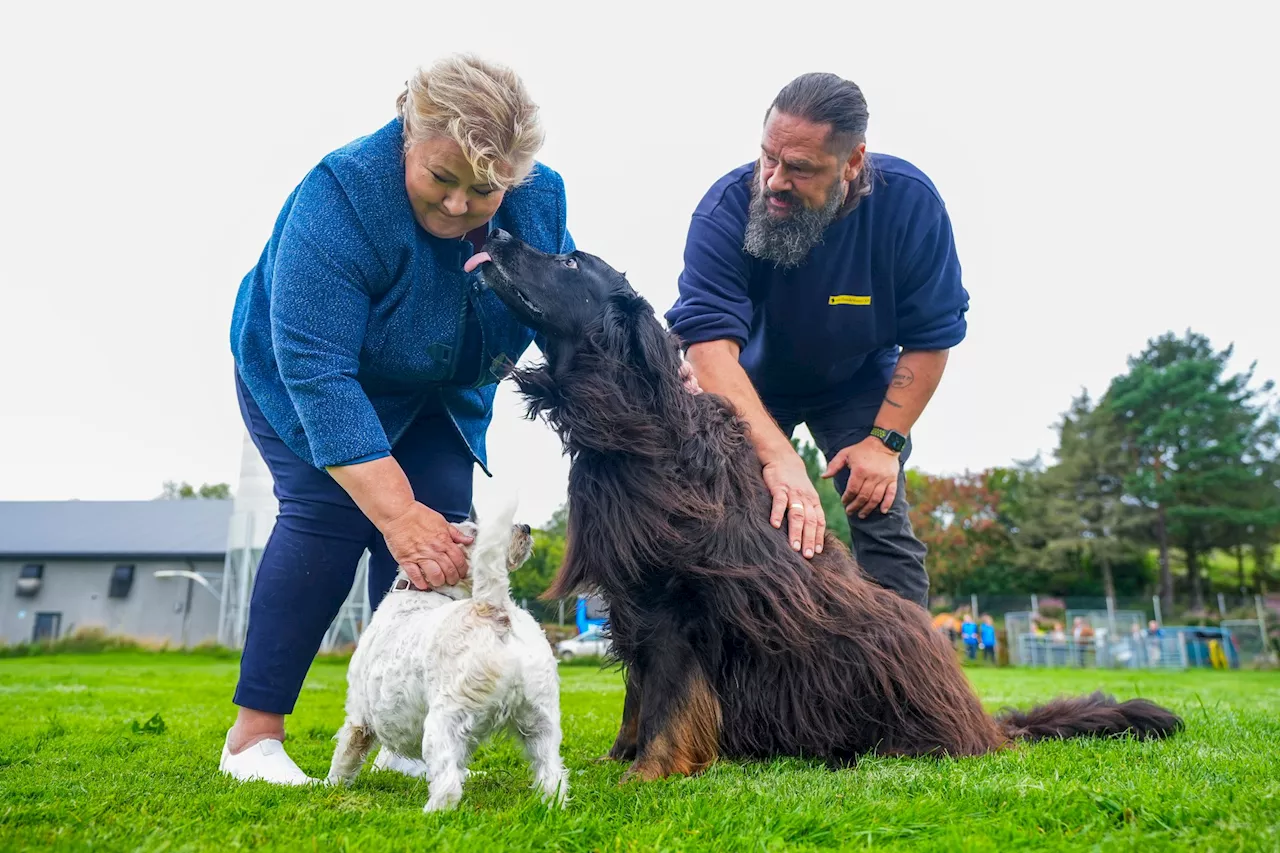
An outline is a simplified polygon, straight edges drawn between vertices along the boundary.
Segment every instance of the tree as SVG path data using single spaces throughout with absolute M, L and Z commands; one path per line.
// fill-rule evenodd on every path
M 1072 551 L 1086 563 L 1100 568 L 1104 594 L 1109 597 L 1117 595 L 1113 567 L 1116 561 L 1131 553 L 1133 548 L 1121 536 L 1132 529 L 1140 518 L 1136 502 L 1126 499 L 1124 488 L 1127 465 L 1120 439 L 1120 430 L 1110 410 L 1094 407 L 1087 392 L 1082 392 L 1063 415 L 1057 426 L 1059 436 L 1058 463 L 1045 474 L 1045 485 L 1048 498 L 1045 509 L 1050 532 L 1049 549 Z
M 562 504 L 543 527 L 533 530 L 534 548 L 529 560 L 509 577 L 512 598 L 518 601 L 522 599 L 535 600 L 549 588 L 564 559 L 566 545 L 568 506 Z
M 939 592 L 957 595 L 963 592 L 967 583 L 987 570 L 992 564 L 1001 565 L 1010 545 L 1009 532 L 1000 522 L 1000 494 L 992 488 L 990 472 L 969 473 L 956 477 L 939 477 L 912 471 L 908 475 L 908 488 L 911 495 L 910 518 L 915 534 L 928 548 L 927 566 L 931 583 Z
M 1271 382 L 1258 389 L 1251 388 L 1254 368 L 1230 376 L 1225 372 L 1234 347 L 1214 352 L 1207 338 L 1189 330 L 1180 338 L 1170 333 L 1149 341 L 1143 353 L 1129 359 L 1129 372 L 1113 380 L 1101 403 L 1120 425 L 1121 444 L 1133 471 L 1126 479 L 1127 491 L 1155 514 L 1154 532 L 1160 555 L 1160 593 L 1165 607 L 1172 608 L 1173 582 L 1169 558 L 1170 542 L 1182 545 L 1194 609 L 1203 609 L 1204 595 L 1200 577 L 1200 558 L 1211 549 L 1225 544 L 1255 521 L 1264 520 L 1255 504 L 1267 494 L 1274 505 L 1275 487 L 1268 488 L 1262 471 L 1275 456 L 1275 421 L 1261 397 L 1271 392 Z
M 180 484 L 173 481 L 165 481 L 162 492 L 157 499 L 164 500 L 187 499 L 208 499 L 229 500 L 233 497 L 229 484 L 225 483 L 211 484 L 206 483 L 197 488 L 184 481 Z
M 810 442 L 792 438 L 791 443 L 804 463 L 809 477 L 819 495 L 824 514 L 827 529 L 852 549 L 851 536 L 841 497 L 835 488 L 833 479 L 822 479 L 821 474 L 826 469 L 821 460 L 818 448 Z

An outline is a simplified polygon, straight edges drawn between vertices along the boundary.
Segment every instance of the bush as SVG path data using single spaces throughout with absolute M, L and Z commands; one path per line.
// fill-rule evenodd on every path
M 127 652 L 163 653 L 206 656 L 221 659 L 234 659 L 239 657 L 239 653 L 208 640 L 190 648 L 171 648 L 167 640 L 160 641 L 110 634 L 102 627 L 93 626 L 80 628 L 60 638 L 51 641 L 23 643 L 8 646 L 0 645 L 0 658 L 10 658 L 65 654 L 93 654 Z

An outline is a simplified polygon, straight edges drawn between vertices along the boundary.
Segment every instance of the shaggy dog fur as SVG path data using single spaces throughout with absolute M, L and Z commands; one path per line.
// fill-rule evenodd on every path
M 627 671 L 621 727 L 609 757 L 633 762 L 623 780 L 698 773 L 719 758 L 814 757 L 839 766 L 869 752 L 907 756 L 980 756 L 1020 739 L 1099 735 L 1165 736 L 1183 725 L 1176 715 L 1146 700 L 1117 701 L 1105 695 L 1060 699 L 1026 713 L 1010 711 L 994 718 L 983 710 L 946 640 L 932 629 L 927 611 L 870 581 L 841 542 L 828 531 L 822 553 L 806 561 L 768 521 L 771 502 L 743 422 L 723 397 L 689 394 L 681 385 L 679 343 L 661 327 L 651 308 L 615 269 L 590 254 L 544 255 L 501 231 L 491 235 L 479 265 L 485 282 L 545 341 L 546 364 L 514 374 L 532 415 L 542 414 L 559 435 L 570 458 L 568 551 L 548 598 L 597 589 L 608 601 L 614 653 Z
M 362 633 L 348 669 L 347 714 L 327 777 L 330 784 L 350 784 L 376 741 L 382 745 L 379 763 L 389 751 L 387 766 L 413 766 L 420 757 L 430 786 L 425 812 L 453 808 L 460 802 L 468 762 L 476 746 L 492 733 L 505 728 L 522 741 L 543 799 L 563 806 L 569 785 L 561 756 L 558 668 L 549 643 L 538 623 L 510 599 L 508 573 L 527 561 L 533 547 L 529 527 L 511 525 L 514 503 L 491 521 L 457 525 L 475 538 L 469 550 L 471 596 L 462 588 L 450 588 L 444 593 L 403 588 L 408 579 L 401 573 Z

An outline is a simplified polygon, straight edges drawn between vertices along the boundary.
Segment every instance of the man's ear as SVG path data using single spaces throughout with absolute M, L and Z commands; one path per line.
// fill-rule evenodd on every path
M 842 176 L 842 180 L 846 182 L 850 182 L 854 180 L 865 166 L 865 143 L 859 143 L 853 150 L 849 158 L 845 163 Z

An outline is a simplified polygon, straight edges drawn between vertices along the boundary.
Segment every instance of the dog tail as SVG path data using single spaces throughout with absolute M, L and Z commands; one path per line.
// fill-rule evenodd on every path
M 1145 699 L 1136 699 L 1120 702 L 1099 691 L 1087 696 L 1058 698 L 1024 712 L 1009 708 L 994 717 L 1008 738 L 1020 740 L 1064 739 L 1074 737 L 1115 737 L 1129 734 L 1143 740 L 1167 737 L 1183 728 L 1183 720 L 1171 711 Z
M 512 539 L 513 524 L 518 500 L 513 496 L 506 499 L 494 513 L 480 520 L 471 553 L 470 568 L 472 575 L 472 598 L 482 616 L 487 610 L 506 615 L 506 605 L 510 599 L 508 555 Z

